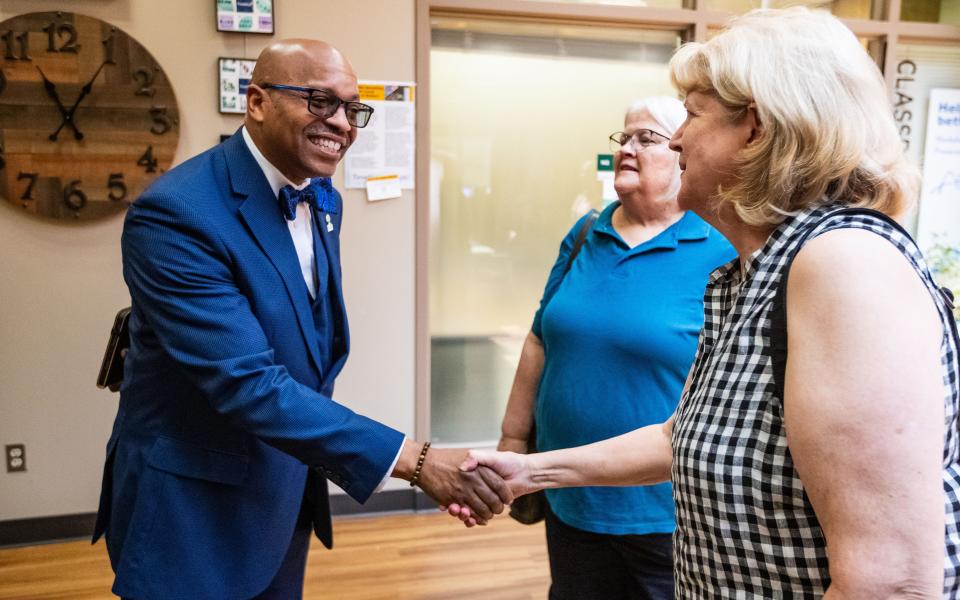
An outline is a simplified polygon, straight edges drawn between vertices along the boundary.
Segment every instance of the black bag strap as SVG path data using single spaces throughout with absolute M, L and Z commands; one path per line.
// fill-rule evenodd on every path
M 585 218 L 578 231 L 573 247 L 565 265 L 563 276 L 565 277 L 572 267 L 573 263 L 583 246 L 589 233 L 592 229 L 599 215 L 598 211 L 591 209 L 590 213 Z M 535 432 L 535 422 L 532 422 L 528 443 L 528 448 L 535 448 L 536 433 Z M 549 303 L 560 284 L 554 288 L 554 292 L 546 299 L 546 303 Z
M 592 209 L 582 224 L 579 230 L 573 247 L 567 261 L 564 272 L 564 276 L 568 273 L 572 266 L 575 259 L 579 253 L 585 241 L 587 236 L 592 229 L 599 215 L 598 211 Z
M 794 258 L 808 238 L 824 220 L 840 215 L 860 215 L 878 218 L 911 240 L 912 236 L 897 222 L 887 215 L 876 210 L 864 208 L 845 208 L 828 213 L 816 224 L 805 232 L 799 241 L 794 252 L 782 269 L 782 275 L 773 300 L 769 337 L 771 344 L 770 352 L 773 365 L 773 374 L 775 389 L 779 398 L 783 399 L 787 356 L 787 322 L 786 303 L 788 276 Z M 956 321 L 953 315 L 954 301 L 952 292 L 946 286 L 940 286 L 939 290 L 948 308 L 946 312 L 956 348 L 960 349 L 960 338 Z
M 563 275 L 557 284 L 544 299 L 544 307 L 550 302 L 559 288 L 560 283 L 570 270 L 575 260 L 583 246 L 599 215 L 598 211 L 592 208 L 578 230 L 573 246 L 565 264 Z

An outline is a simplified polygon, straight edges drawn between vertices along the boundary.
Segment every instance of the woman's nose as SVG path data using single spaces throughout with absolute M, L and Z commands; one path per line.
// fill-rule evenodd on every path
M 668 143 L 668 147 L 672 150 L 676 152 L 680 152 L 682 148 L 681 142 L 683 130 L 685 129 L 685 125 L 683 125 L 676 130 L 671 138 Z

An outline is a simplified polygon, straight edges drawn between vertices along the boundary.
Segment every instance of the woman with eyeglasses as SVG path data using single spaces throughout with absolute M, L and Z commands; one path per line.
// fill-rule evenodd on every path
M 527 439 L 534 421 L 539 451 L 583 445 L 666 420 L 673 412 L 695 352 L 703 317 L 703 293 L 709 272 L 734 257 L 734 250 L 720 234 L 693 213 L 681 210 L 676 202 L 681 176 L 676 153 L 667 144 L 686 116 L 682 103 L 670 97 L 651 97 L 634 103 L 625 114 L 624 130 L 609 136 L 615 153 L 615 186 L 619 199 L 601 212 L 567 273 L 572 248 L 587 216 L 575 224 L 563 241 L 522 352 L 503 423 L 499 449 L 527 453 Z M 552 581 L 551 600 L 673 598 L 672 533 L 675 527 L 670 483 L 647 487 L 548 490 L 546 529 Z

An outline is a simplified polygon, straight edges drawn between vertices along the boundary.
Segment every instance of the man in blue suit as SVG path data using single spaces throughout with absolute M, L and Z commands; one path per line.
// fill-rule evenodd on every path
M 331 400 L 335 379 L 348 356 L 349 336 L 341 289 L 339 238 L 343 205 L 329 178 L 373 110 L 358 102 L 357 79 L 345 57 L 324 42 L 292 40 L 273 44 L 260 55 L 247 96 L 248 106 L 244 127 L 223 144 L 189 160 L 158 179 L 129 209 L 122 238 L 123 271 L 132 299 L 130 343 L 117 417 L 110 437 L 94 543 L 104 532 L 115 576 L 114 593 L 135 600 L 300 598 L 311 528 L 329 549 L 332 537 L 326 479 L 332 481 L 362 503 L 392 475 L 417 483 L 439 503 L 466 502 L 486 519 L 501 511 L 510 494 L 496 475 L 458 472 L 466 451 L 428 449 L 391 428 L 357 414 Z

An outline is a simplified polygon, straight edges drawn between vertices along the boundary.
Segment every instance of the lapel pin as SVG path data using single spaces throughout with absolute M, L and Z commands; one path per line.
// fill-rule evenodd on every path
M 330 214 L 325 214 L 326 220 L 326 224 L 327 222 L 326 228 L 328 232 L 332 232 L 334 229 L 334 227 L 332 223 Z

